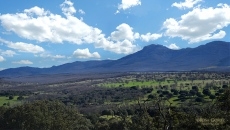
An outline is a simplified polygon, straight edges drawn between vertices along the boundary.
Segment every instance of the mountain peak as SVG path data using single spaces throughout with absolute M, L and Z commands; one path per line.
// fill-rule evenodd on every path
M 151 44 L 147 46 L 145 46 L 142 50 L 144 51 L 157 50 L 161 51 L 166 50 L 171 50 L 165 46 L 158 44 Z
M 117 60 L 88 61 L 82 62 L 76 62 L 64 64 L 59 66 L 55 66 L 50 68 L 41 69 L 39 68 L 25 67 L 10 69 L 0 71 L 0 76 L 4 77 L 9 76 L 20 76 L 42 74 L 53 74 L 72 73 L 76 74 L 81 73 L 87 73 L 92 72 L 90 73 L 107 72 L 118 72 L 141 71 L 185 71 L 198 70 L 208 68 L 215 66 L 217 70 L 225 70 L 229 71 L 230 61 L 230 42 L 218 41 L 214 41 L 194 48 L 188 48 L 182 49 L 175 51 L 170 49 L 165 46 L 157 44 L 152 44 L 145 47 L 141 50 L 135 53 L 126 56 Z
M 157 47 L 168 48 L 160 44 L 151 44 L 144 47 L 145 48 L 153 48 Z

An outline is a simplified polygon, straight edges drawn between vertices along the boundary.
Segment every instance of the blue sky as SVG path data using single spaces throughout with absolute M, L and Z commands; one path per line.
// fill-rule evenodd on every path
M 10 0 L 0 2 L 0 70 L 22 66 L 43 67 L 48 67 L 76 61 L 117 59 L 140 50 L 145 46 L 152 44 L 158 44 L 163 45 L 171 49 L 180 49 L 190 47 L 195 47 L 216 40 L 230 41 L 230 0 L 220 0 L 216 1 L 212 0 L 171 0 L 169 1 L 155 0 L 80 0 L 76 1 L 72 0 L 22 0 L 18 1 Z

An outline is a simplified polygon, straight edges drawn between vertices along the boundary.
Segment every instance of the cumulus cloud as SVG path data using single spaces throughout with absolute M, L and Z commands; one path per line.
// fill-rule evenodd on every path
M 151 41 L 156 40 L 162 37 L 162 34 L 158 34 L 154 33 L 155 34 L 148 33 L 144 35 L 141 35 L 141 39 L 146 42 L 147 42 Z
M 87 48 L 85 49 L 78 49 L 75 51 L 74 51 L 73 55 L 78 58 L 84 59 L 91 58 L 95 58 L 99 59 L 100 57 L 99 53 L 97 52 L 90 53 L 89 49 Z
M 111 39 L 115 41 L 121 41 L 125 40 L 134 41 L 134 40 L 139 38 L 139 33 L 134 33 L 132 30 L 134 29 L 128 25 L 129 24 L 123 23 L 116 27 L 117 31 L 112 32 L 111 35 Z
M 0 54 L 10 57 L 13 57 L 16 53 L 14 51 L 10 50 L 2 51 L 0 49 Z
M 38 53 L 44 52 L 44 49 L 41 47 L 40 46 L 27 43 L 21 42 L 16 42 L 14 43 L 0 38 L 0 42 L 5 43 L 8 47 L 19 51 L 20 52 L 35 53 L 33 54 Z
M 170 44 L 169 46 L 166 46 L 170 49 L 175 50 L 177 50 L 181 48 L 179 47 L 174 43 Z
M 65 1 L 65 2 L 61 4 L 62 13 L 66 16 L 64 17 L 60 16 L 62 15 L 53 14 L 48 11 L 44 11 L 44 9 L 36 6 L 30 9 L 25 9 L 24 12 L 20 13 L 12 14 L 4 14 L 0 15 L 1 24 L 6 30 L 11 31 L 15 33 L 21 37 L 31 40 L 36 40 L 40 42 L 46 42 L 61 43 L 64 41 L 70 42 L 78 44 L 87 43 L 92 43 L 100 36 L 101 32 L 101 30 L 97 28 L 94 28 L 86 24 L 79 19 L 73 15 L 76 11 L 74 7 L 72 2 L 68 0 Z
M 135 6 L 141 5 L 141 0 L 122 0 L 121 4 L 118 5 L 118 10 L 122 10 L 120 9 L 125 10 Z
M 132 42 L 140 35 L 137 33 L 133 33 L 131 27 L 126 24 L 122 24 L 117 27 L 117 31 L 113 32 L 110 37 L 105 37 L 105 36 L 100 29 L 90 26 L 85 23 L 80 19 L 79 19 L 73 15 L 77 11 L 74 7 L 72 2 L 68 0 L 64 0 L 66 1 L 60 5 L 62 12 L 65 16 L 63 17 L 60 15 L 54 14 L 49 11 L 46 11 L 42 8 L 36 6 L 30 9 L 25 9 L 22 13 L 10 14 L 4 14 L 0 15 L 1 24 L 7 31 L 16 33 L 19 36 L 31 40 L 35 40 L 39 42 L 64 43 L 64 41 L 76 44 L 93 44 L 97 48 L 103 48 L 104 50 L 113 52 L 121 54 L 129 54 L 135 52 L 138 47 Z M 35 47 L 42 52 L 42 49 L 37 46 Z M 16 43 L 18 44 L 17 48 L 19 48 L 18 46 L 24 43 Z M 8 45 L 12 48 L 16 48 L 10 45 Z M 19 50 L 23 51 L 22 49 Z
M 164 23 L 163 22 L 163 27 L 165 30 L 165 36 L 174 37 L 179 37 L 183 39 L 184 40 L 188 40 L 190 44 L 191 43 L 194 43 L 207 40 L 218 39 L 225 37 L 226 33 L 222 29 L 230 25 L 230 6 L 226 4 L 217 4 L 219 5 L 215 8 L 211 7 L 207 8 L 201 8 L 199 7 L 194 9 L 186 14 L 182 15 L 180 20 L 177 20 L 173 18 L 166 19 Z
M 107 39 L 104 38 L 100 40 L 96 45 L 97 48 L 101 48 L 101 46 L 105 46 L 104 47 L 105 50 L 109 50 L 113 52 L 115 52 L 119 54 L 128 54 L 138 51 L 140 48 L 136 45 L 135 45 L 130 41 L 126 39 L 127 40 L 122 41 L 118 41 L 116 42 L 107 40 Z
M 5 60 L 4 57 L 0 56 L 0 62 L 1 62 Z
M 115 52 L 119 54 L 129 54 L 137 51 L 140 49 L 139 46 L 138 46 L 134 44 L 135 40 L 139 39 L 140 38 L 139 33 L 133 32 L 133 28 L 128 25 L 129 24 L 123 23 L 116 27 L 116 30 L 112 32 L 108 38 L 105 38 L 104 36 L 98 40 L 95 44 L 95 47 L 98 48 L 104 48 L 105 50 L 109 50 L 113 52 Z
M 16 33 L 20 37 L 31 40 L 35 40 L 39 42 L 43 42 L 60 43 L 67 42 L 77 44 L 94 44 L 95 48 L 99 48 L 119 54 L 129 54 L 139 50 L 139 46 L 134 43 L 136 39 L 141 39 L 145 41 L 149 41 L 157 39 L 158 35 L 154 34 L 149 34 L 140 36 L 140 34 L 136 32 L 133 32 L 133 28 L 127 24 L 123 23 L 117 26 L 115 31 L 111 32 L 111 35 L 107 37 L 103 34 L 101 30 L 86 24 L 80 19 L 74 16 L 76 10 L 73 5 L 75 5 L 69 0 L 65 0 L 60 6 L 62 10 L 63 16 L 56 14 L 51 13 L 51 12 L 44 9 L 36 6 L 29 9 L 25 9 L 22 13 L 8 14 L 0 14 L 0 18 L 1 24 L 7 31 Z M 39 53 L 45 50 L 41 47 L 36 45 L 19 42 L 15 43 L 8 43 L 8 47 L 24 52 Z M 140 1 L 135 1 L 130 0 L 126 1 L 122 1 L 122 5 L 124 5 L 124 9 L 140 4 Z M 83 10 L 78 10 L 82 13 Z
M 65 15 L 69 16 L 70 15 L 74 15 L 72 14 L 76 13 L 76 9 L 74 8 L 73 4 L 70 0 L 66 0 L 60 5 L 62 10 Z
M 200 2 L 202 2 L 202 0 L 186 0 L 183 2 L 176 3 L 178 2 L 176 2 L 172 4 L 172 7 L 176 7 L 180 9 L 182 9 L 193 8 L 194 6 L 195 5 L 199 3 Z
M 18 42 L 14 43 L 8 44 L 8 47 L 19 51 L 21 52 L 36 53 L 44 52 L 44 49 L 41 47 L 37 45 L 30 44 L 21 42 Z
M 34 63 L 28 60 L 19 60 L 21 61 L 16 61 L 11 63 L 17 64 L 30 65 Z
M 49 12 L 50 11 L 46 11 L 42 8 L 40 8 L 37 6 L 34 7 L 29 9 L 25 9 L 24 12 L 30 15 L 34 15 L 33 14 L 40 16 L 43 16 L 48 14 Z

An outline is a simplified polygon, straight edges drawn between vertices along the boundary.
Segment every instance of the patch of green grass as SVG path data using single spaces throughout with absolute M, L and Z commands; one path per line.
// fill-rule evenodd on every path
M 18 96 L 13 96 L 15 97 L 11 100 L 9 100 L 9 97 L 4 96 L 0 96 L 0 106 L 3 106 L 3 104 L 9 104 L 10 106 L 14 105 L 18 103 L 19 103 L 21 102 L 17 100 Z
M 192 81 L 188 80 L 184 81 L 178 81 L 174 82 L 174 80 L 167 80 L 160 82 L 153 80 L 138 81 L 134 80 L 129 80 L 127 79 L 123 82 L 118 82 L 114 83 L 110 82 L 98 84 L 100 86 L 111 88 L 118 87 L 128 87 L 137 86 L 142 87 L 161 86 L 159 85 L 163 86 L 167 85 L 169 86 L 176 83 L 178 87 L 179 86 L 181 85 L 181 84 L 186 87 L 186 86 L 190 88 L 192 86 L 196 86 L 204 88 L 203 87 L 207 84 L 205 83 L 210 83 L 213 81 L 211 80 L 196 80 Z
M 161 86 L 168 85 L 173 84 L 173 83 L 172 81 L 168 82 L 167 81 L 161 82 L 160 83 L 156 81 L 151 80 L 149 81 L 131 81 L 127 82 L 111 83 L 103 83 L 98 85 L 100 86 L 112 88 L 115 87 L 130 87 L 134 86 L 145 87 L 156 86 L 163 85 Z
M 192 89 L 192 86 L 197 86 L 199 89 L 199 93 L 200 91 L 201 95 L 204 88 L 206 85 L 214 82 L 215 81 L 211 79 L 201 80 L 196 80 L 190 81 L 192 80 L 188 80 L 182 81 L 184 80 L 176 81 L 173 79 L 167 79 L 164 81 L 159 82 L 155 80 L 137 80 L 129 78 L 124 78 L 122 80 L 124 81 L 120 82 L 107 82 L 99 84 L 98 85 L 102 87 L 110 88 L 123 87 L 129 87 L 136 86 L 140 88 L 150 87 L 154 89 L 153 90 L 151 93 L 152 94 L 158 96 L 160 95 L 158 93 L 157 95 L 157 90 L 161 90 L 165 91 L 166 90 L 170 92 L 171 89 L 173 88 L 179 90 L 184 90 L 188 91 Z M 195 97 L 189 97 L 184 101 L 182 101 L 178 99 L 178 95 L 176 96 L 174 95 L 173 97 L 168 100 L 172 103 L 172 106 L 176 106 L 186 104 L 184 103 L 189 103 L 201 105 L 204 103 L 195 102 Z M 139 102 L 136 100 L 127 100 L 129 101 L 120 102 L 116 102 L 116 104 L 121 105 L 127 105 L 136 104 Z M 148 99 L 147 98 L 150 93 L 147 94 L 145 94 L 143 98 L 142 96 L 139 101 L 143 102 Z M 205 102 L 212 102 L 212 100 L 208 97 L 210 96 L 205 96 L 204 99 Z M 211 88 L 210 90 L 213 95 L 215 95 L 216 91 Z M 158 87 L 161 86 L 167 86 L 169 87 L 162 88 Z M 115 102 L 108 102 L 109 104 L 113 104 Z M 220 86 L 219 84 L 215 84 L 216 86 Z M 150 100 L 146 102 L 150 102 L 152 100 Z M 169 105 L 170 104 L 166 102 L 166 104 L 167 104 Z M 228 81 L 227 79 L 226 82 Z
M 99 117 L 103 119 L 110 120 L 112 118 L 120 119 L 122 117 L 118 116 L 114 115 L 115 116 L 109 115 L 104 115 Z
M 172 103 L 171 106 L 177 106 L 179 102 L 180 101 L 175 101 L 179 98 L 177 96 L 173 96 L 173 97 L 169 99 L 170 103 Z
M 122 117 L 121 116 L 113 115 L 104 115 L 99 117 L 102 119 L 108 120 L 113 119 L 114 119 L 118 121 L 121 121 L 122 119 Z M 131 121 L 131 116 L 127 116 L 127 119 L 125 120 Z

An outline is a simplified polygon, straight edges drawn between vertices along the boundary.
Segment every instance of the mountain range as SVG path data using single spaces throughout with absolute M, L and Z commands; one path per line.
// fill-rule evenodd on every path
M 26 67 L 12 68 L 0 71 L 0 77 L 21 76 L 26 76 L 48 74 L 69 74 L 92 73 L 101 73 L 124 72 L 129 72 L 152 71 L 156 72 L 177 71 L 230 71 L 230 42 L 218 41 L 215 41 L 199 46 L 195 48 L 186 48 L 177 50 L 173 50 L 161 45 L 152 44 L 135 53 L 126 56 L 117 60 L 109 60 L 87 61 L 78 61 L 48 68 L 40 68 Z

